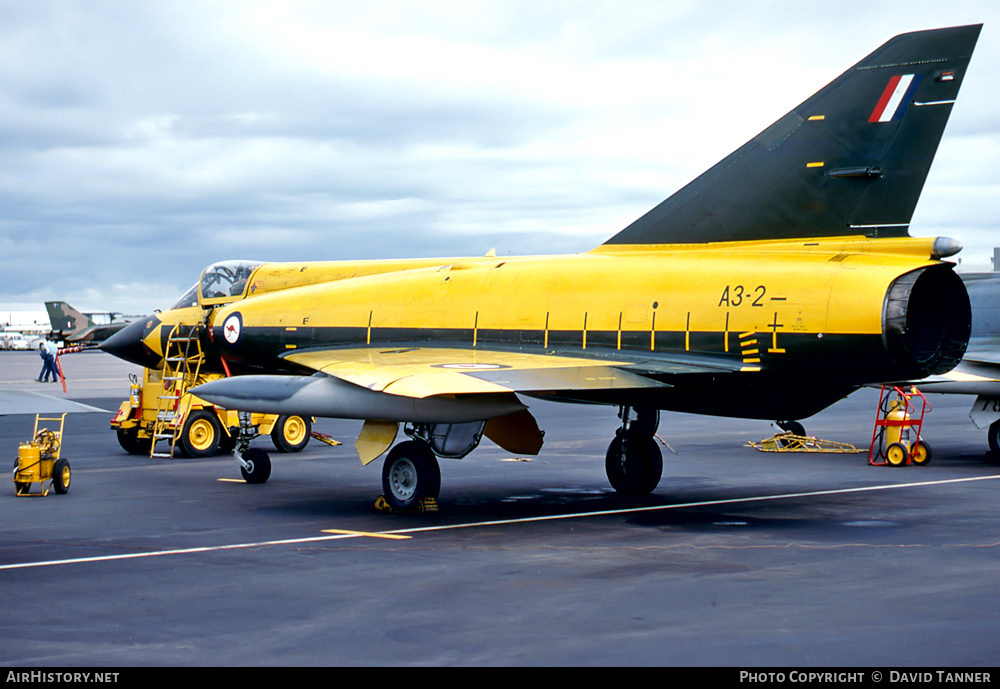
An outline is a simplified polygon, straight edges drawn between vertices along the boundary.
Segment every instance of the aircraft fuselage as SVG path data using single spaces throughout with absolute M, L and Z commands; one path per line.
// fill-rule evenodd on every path
M 248 279 L 241 294 L 212 306 L 203 345 L 215 364 L 235 372 L 276 371 L 311 373 L 288 358 L 314 348 L 454 347 L 596 357 L 616 361 L 655 380 L 674 354 L 705 355 L 705 370 L 690 373 L 703 384 L 677 395 L 671 385 L 627 394 L 654 408 L 759 418 L 803 418 L 877 377 L 905 379 L 930 369 L 950 368 L 963 340 L 962 307 L 941 306 L 963 290 L 948 266 L 931 258 L 931 240 L 842 238 L 825 240 L 739 243 L 721 251 L 712 244 L 647 247 L 605 247 L 585 254 L 551 257 L 449 259 L 433 261 L 290 264 L 262 264 Z M 892 285 L 902 274 L 930 270 L 918 304 L 909 290 L 904 296 L 904 327 L 894 335 L 886 314 Z M 162 353 L 165 339 L 174 322 L 193 324 L 206 315 L 200 308 L 164 312 L 144 334 L 148 362 Z M 565 399 L 621 404 L 624 397 L 611 389 L 592 393 L 574 390 Z M 810 394 L 791 394 L 808 380 L 816 384 Z M 928 332 L 915 333 L 922 322 Z

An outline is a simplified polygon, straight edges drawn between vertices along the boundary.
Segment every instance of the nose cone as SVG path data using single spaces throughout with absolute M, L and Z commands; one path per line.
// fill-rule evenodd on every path
M 157 368 L 161 362 L 161 357 L 158 353 L 151 350 L 145 343 L 146 337 L 159 326 L 159 320 L 154 315 L 133 322 L 103 342 L 98 348 L 126 361 L 148 368 Z

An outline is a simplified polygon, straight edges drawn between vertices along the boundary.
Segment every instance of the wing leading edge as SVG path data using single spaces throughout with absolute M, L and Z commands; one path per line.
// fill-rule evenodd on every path
M 398 347 L 390 348 L 326 348 L 299 351 L 284 355 L 286 360 L 317 372 L 314 376 L 288 375 L 243 375 L 205 383 L 194 391 L 199 397 L 216 404 L 249 411 L 309 414 L 331 417 L 441 423 L 461 423 L 506 415 L 526 409 L 515 393 L 535 395 L 597 392 L 620 392 L 669 388 L 675 376 L 698 374 L 726 374 L 746 369 L 741 362 L 729 358 L 677 353 L 651 358 L 561 356 L 497 350 L 421 347 Z
M 371 390 L 420 399 L 436 395 L 520 393 L 602 390 L 634 390 L 670 386 L 669 377 L 685 374 L 723 373 L 741 370 L 743 364 L 730 358 L 678 353 L 660 354 L 655 358 L 627 356 L 567 356 L 487 349 L 416 347 L 385 348 L 337 348 L 310 350 L 284 355 L 286 360 Z

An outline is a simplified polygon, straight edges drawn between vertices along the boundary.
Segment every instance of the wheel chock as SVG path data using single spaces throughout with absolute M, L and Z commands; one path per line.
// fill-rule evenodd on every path
M 331 446 L 336 446 L 341 445 L 341 443 L 328 434 L 320 433 L 313 430 L 310 434 L 312 438 Z
M 401 511 L 394 509 L 381 494 L 376 500 L 374 506 L 377 511 L 398 514 L 417 512 L 426 513 L 434 513 L 438 512 L 438 504 L 436 498 L 426 498 L 420 501 L 417 506 L 411 510 Z

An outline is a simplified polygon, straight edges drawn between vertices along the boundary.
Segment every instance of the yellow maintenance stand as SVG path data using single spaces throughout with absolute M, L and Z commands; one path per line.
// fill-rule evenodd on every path
M 201 374 L 191 383 L 167 380 L 162 370 L 144 369 L 141 380 L 132 374 L 129 399 L 123 402 L 109 424 L 116 431 L 119 444 L 129 454 L 156 457 L 173 457 L 176 452 L 185 457 L 206 457 L 221 452 L 228 453 L 235 447 L 240 429 L 244 425 L 239 411 L 222 409 L 195 396 L 187 388 L 222 376 Z M 304 449 L 312 437 L 319 437 L 312 430 L 312 417 L 267 415 L 254 413 L 242 415 L 249 418 L 254 435 L 269 435 L 278 451 L 293 453 Z
M 205 457 L 234 450 L 240 434 L 270 435 L 276 449 L 282 452 L 298 452 L 305 448 L 313 434 L 311 417 L 243 413 L 215 406 L 193 395 L 188 389 L 223 376 L 203 373 L 201 367 L 205 359 L 199 337 L 200 326 L 183 327 L 179 324 L 172 329 L 167 339 L 163 367 L 159 369 L 144 369 L 142 383 L 132 374 L 129 400 L 124 401 L 111 421 L 121 446 L 129 453 L 172 458 L 176 450 L 186 457 Z M 157 443 L 162 442 L 161 449 L 157 452 Z
M 61 444 L 66 413 L 58 417 L 43 417 L 36 415 L 34 434 L 33 439 L 20 445 L 13 478 L 16 496 L 46 496 L 51 488 L 58 494 L 65 494 L 69 489 L 71 474 L 69 462 L 65 459 L 60 458 Z M 48 422 L 59 421 L 59 430 L 39 429 L 39 422 Z M 31 488 L 34 483 L 40 484 L 40 492 L 32 493 Z

